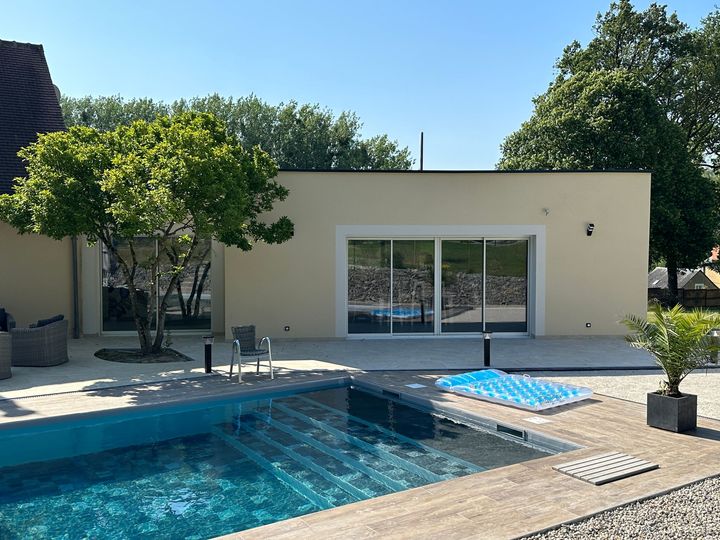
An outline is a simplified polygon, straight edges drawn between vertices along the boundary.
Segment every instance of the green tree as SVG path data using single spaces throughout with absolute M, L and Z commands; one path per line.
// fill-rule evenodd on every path
M 147 354 L 161 351 L 168 300 L 175 290 L 177 281 L 195 255 L 201 239 L 212 238 L 226 245 L 250 251 L 254 242 L 281 243 L 293 236 L 293 224 L 286 216 L 267 224 L 260 215 L 271 210 L 275 202 L 286 199 L 289 191 L 271 179 L 277 174 L 277 166 L 270 156 L 257 147 L 247 152 L 221 121 L 211 114 L 183 113 L 170 117 L 158 117 L 151 122 L 141 120 L 106 131 L 85 127 L 72 127 L 68 131 L 40 135 L 38 141 L 19 152 L 27 164 L 28 177 L 16 179 L 14 194 L 0 196 L 0 218 L 22 233 L 37 233 L 57 239 L 85 234 L 90 242 L 100 241 L 117 260 L 127 287 L 142 352 Z M 138 276 L 145 271 L 159 272 L 159 257 L 173 251 L 177 256 L 168 276 L 154 275 L 154 281 L 163 285 L 157 310 L 159 322 L 153 339 L 147 314 L 136 293 Z M 154 237 L 160 246 L 158 255 L 140 255 L 134 244 L 142 237 Z M 116 247 L 121 240 L 129 245 L 129 255 L 123 256 Z
M 557 63 L 559 73 L 555 84 L 560 84 L 577 73 L 604 70 L 622 69 L 631 73 L 650 88 L 663 111 L 682 131 L 687 140 L 688 150 L 694 162 L 720 171 L 720 11 L 716 10 L 704 18 L 699 28 L 690 30 L 675 14 L 668 15 L 665 6 L 652 4 L 644 11 L 636 12 L 629 0 L 621 0 L 611 4 L 608 13 L 598 14 L 594 28 L 595 36 L 584 48 L 576 41 L 566 48 Z
M 126 101 L 118 96 L 73 98 L 61 95 L 60 102 L 66 127 L 79 126 L 91 127 L 101 131 L 110 131 L 122 125 L 128 125 L 137 120 L 143 120 L 150 123 L 159 115 L 168 115 L 170 111 L 168 106 L 163 103 L 144 98 Z
M 113 129 L 139 119 L 150 121 L 158 114 L 175 114 L 191 111 L 212 113 L 222 120 L 246 148 L 258 145 L 274 158 L 280 168 L 291 169 L 409 169 L 413 163 L 408 147 L 402 148 L 385 134 L 363 140 L 361 135 L 362 123 L 355 113 L 343 112 L 336 117 L 329 109 L 323 109 L 319 105 L 299 104 L 293 101 L 273 106 L 253 96 L 236 99 L 213 94 L 205 97 L 196 97 L 189 100 L 181 99 L 168 104 L 147 99 L 124 100 L 118 96 L 104 97 L 60 98 L 66 125 L 71 126 L 81 125 L 103 130 Z
M 500 169 L 576 169 L 599 170 L 618 168 L 643 169 L 652 171 L 650 243 L 651 261 L 664 260 L 668 269 L 669 287 L 673 295 L 677 295 L 677 268 L 693 267 L 706 258 L 715 241 L 718 219 L 718 196 L 715 183 L 705 176 L 692 162 L 682 130 L 666 116 L 650 88 L 625 70 L 580 72 L 566 80 L 555 82 L 547 93 L 535 99 L 535 109 L 531 118 L 503 142 Z

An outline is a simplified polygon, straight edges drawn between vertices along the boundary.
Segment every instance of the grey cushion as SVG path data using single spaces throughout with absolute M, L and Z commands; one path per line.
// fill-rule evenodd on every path
M 38 320 L 37 324 L 34 326 L 37 328 L 43 327 L 53 323 L 61 321 L 64 319 L 64 315 L 60 314 L 50 318 Z

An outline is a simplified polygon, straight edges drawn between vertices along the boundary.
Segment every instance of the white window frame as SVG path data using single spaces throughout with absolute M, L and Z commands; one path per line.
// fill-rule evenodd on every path
M 437 261 L 440 240 L 453 239 L 475 239 L 482 238 L 494 240 L 528 238 L 528 268 L 527 315 L 528 333 L 502 333 L 503 337 L 526 336 L 545 336 L 545 284 L 546 262 L 546 229 L 544 225 L 485 225 L 457 226 L 435 225 L 338 225 L 336 228 L 336 240 L 335 253 L 336 257 L 335 328 L 335 337 L 353 339 L 378 339 L 397 338 L 398 336 L 379 334 L 368 335 L 364 334 L 352 335 L 348 333 L 347 311 L 348 307 L 347 290 L 347 241 L 354 239 L 436 239 L 436 285 L 440 267 Z M 445 337 L 449 338 L 476 337 L 480 334 L 467 333 L 449 334 L 408 334 L 403 334 L 401 338 L 410 338 Z M 440 288 L 436 286 L 436 296 Z M 440 305 L 436 297 L 435 305 Z

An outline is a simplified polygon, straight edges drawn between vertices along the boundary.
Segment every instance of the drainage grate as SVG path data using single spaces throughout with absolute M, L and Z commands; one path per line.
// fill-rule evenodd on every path
M 496 431 L 498 432 L 507 434 L 525 440 L 525 435 L 524 431 L 500 424 L 496 424 Z
M 625 454 L 617 452 L 612 452 L 552 467 L 557 471 L 596 485 L 600 485 L 645 472 L 657 469 L 659 465 Z

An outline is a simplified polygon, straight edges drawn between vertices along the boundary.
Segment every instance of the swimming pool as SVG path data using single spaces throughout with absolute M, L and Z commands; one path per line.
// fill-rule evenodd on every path
M 545 456 L 556 451 L 508 435 L 458 423 L 447 418 L 353 387 L 340 387 L 268 398 L 177 406 L 105 416 L 74 419 L 61 423 L 0 431 L 0 539 L 63 538 L 208 538 L 431 483 Z

